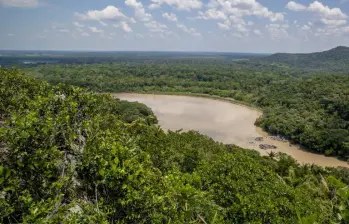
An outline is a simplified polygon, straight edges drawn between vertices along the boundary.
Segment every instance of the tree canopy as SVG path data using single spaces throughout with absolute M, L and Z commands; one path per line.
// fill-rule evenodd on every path
M 287 70 L 269 69 L 254 67 L 250 64 L 246 67 L 230 63 L 209 62 L 203 63 L 189 61 L 183 62 L 172 61 L 165 63 L 160 62 L 154 63 L 112 63 L 85 65 L 52 65 L 40 66 L 29 69 L 27 73 L 35 77 L 46 80 L 54 84 L 63 82 L 101 92 L 149 92 L 185 94 L 202 94 L 232 99 L 247 104 L 261 108 L 265 114 L 255 123 L 272 134 L 282 135 L 290 140 L 303 146 L 308 150 L 327 155 L 340 157 L 345 160 L 349 160 L 349 116 L 348 112 L 349 106 L 348 88 L 349 84 L 349 76 L 342 74 L 328 74 L 306 73 L 291 69 Z
M 117 100 L 106 94 L 95 94 L 80 88 L 64 84 L 54 85 L 25 76 L 20 71 L 11 69 L 0 69 L 0 112 L 1 116 L 0 139 L 0 222 L 5 223 L 316 223 L 348 223 L 348 196 L 349 172 L 344 168 L 323 168 L 312 165 L 299 166 L 294 159 L 283 154 L 276 155 L 276 159 L 260 156 L 257 152 L 219 143 L 194 131 L 183 133 L 179 131 L 166 133 L 156 125 L 156 119 L 150 110 L 143 105 L 131 104 Z

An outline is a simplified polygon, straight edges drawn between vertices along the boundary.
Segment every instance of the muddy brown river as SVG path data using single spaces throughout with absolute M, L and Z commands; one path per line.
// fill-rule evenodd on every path
M 196 130 L 203 134 L 207 135 L 218 141 L 229 144 L 234 144 L 244 148 L 253 149 L 259 151 L 262 155 L 266 155 L 270 151 L 286 153 L 294 158 L 300 163 L 316 164 L 322 166 L 336 167 L 339 166 L 349 167 L 348 163 L 335 158 L 311 153 L 302 150 L 297 146 L 292 146 L 287 142 L 283 142 L 270 138 L 267 133 L 254 125 L 255 120 L 261 115 L 260 111 L 244 106 L 223 101 L 197 97 L 162 95 L 140 94 L 120 93 L 122 94 L 114 94 L 114 96 L 123 100 L 140 102 L 145 104 L 150 107 L 158 118 L 160 126 L 165 130 L 171 130 L 175 131 L 181 129 L 185 131 L 192 130 Z M 277 149 L 267 150 L 263 150 L 258 147 L 261 144 L 277 145 Z M 258 137 L 264 137 L 264 142 L 259 142 L 254 140 Z

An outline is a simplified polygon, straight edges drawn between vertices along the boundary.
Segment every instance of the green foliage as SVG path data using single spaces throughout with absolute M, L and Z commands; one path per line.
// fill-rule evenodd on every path
M 326 169 L 314 166 L 300 166 L 291 158 L 283 154 L 274 154 L 275 160 L 267 157 L 261 157 L 257 152 L 219 143 L 194 131 L 183 133 L 179 131 L 166 133 L 156 125 L 156 119 L 151 111 L 143 105 L 115 100 L 110 95 L 89 93 L 82 89 L 62 84 L 55 86 L 21 75 L 19 71 L 10 69 L 0 69 L 1 110 L 0 143 L 0 223 L 7 223 L 217 223 L 308 223 L 315 222 L 319 223 L 346 222 L 347 216 L 348 195 L 346 186 L 348 182 L 348 171 L 341 169 Z
M 349 53 L 349 47 L 340 46 L 330 50 L 322 52 L 311 53 L 305 54 L 295 54 L 279 53 L 275 54 L 262 58 L 258 58 L 254 61 L 261 63 L 273 64 L 274 66 L 283 67 L 290 67 L 294 69 L 300 69 L 308 71 L 325 72 L 342 72 L 347 73 L 349 61 L 348 59 Z
M 245 65 L 233 63 L 208 62 L 202 63 L 189 61 L 181 62 L 174 61 L 166 63 L 147 63 L 139 64 L 135 63 L 123 64 L 63 65 L 53 65 L 41 66 L 28 70 L 28 74 L 47 80 L 53 84 L 64 82 L 102 92 L 162 92 L 184 94 L 203 94 L 207 96 L 217 96 L 235 100 L 261 108 L 265 114 L 255 123 L 272 134 L 284 136 L 310 150 L 330 156 L 337 156 L 347 160 L 349 156 L 349 96 L 349 92 L 347 87 L 349 83 L 349 76 L 343 75 L 305 74 L 296 70 L 262 70 L 249 62 Z

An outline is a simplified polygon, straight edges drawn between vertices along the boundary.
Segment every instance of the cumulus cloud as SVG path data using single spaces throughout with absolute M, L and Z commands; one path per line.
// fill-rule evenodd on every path
M 104 33 L 104 30 L 100 29 L 99 29 L 96 27 L 92 27 L 90 26 L 89 28 L 91 32 L 96 33 Z
M 308 6 L 305 6 L 301 4 L 297 3 L 293 1 L 290 1 L 286 6 L 289 10 L 294 11 L 306 11 L 315 13 L 324 18 L 334 20 L 342 20 L 348 18 L 346 14 L 342 12 L 340 8 L 332 8 L 332 9 L 322 3 L 318 1 L 315 1 Z
M 220 29 L 225 30 L 230 30 L 231 26 L 231 22 L 228 20 L 227 20 L 223 23 L 219 22 L 218 24 L 217 22 L 217 25 Z
M 221 22 L 217 23 L 217 25 L 220 29 L 225 30 L 233 30 L 235 35 L 234 36 L 234 37 L 238 37 L 240 38 L 249 36 L 249 33 L 253 30 L 249 29 L 255 24 L 251 21 L 246 22 L 245 20 L 242 19 L 242 18 L 231 15 L 229 18 L 222 23 Z
M 150 32 L 165 32 L 165 31 L 167 28 L 167 26 L 163 24 L 156 21 L 152 21 L 144 24 L 145 26 L 146 27 L 147 27 Z
M 281 21 L 284 20 L 284 16 L 282 13 L 274 12 L 271 11 L 266 7 L 261 4 L 255 0 L 249 0 L 245 1 L 241 0 L 210 0 L 208 7 L 211 9 L 215 9 L 221 11 L 226 14 L 232 15 L 236 17 L 252 16 L 263 17 L 268 19 L 273 22 L 277 21 Z
M 346 24 L 347 22 L 347 20 L 334 20 L 322 18 L 320 21 L 324 24 L 330 26 L 341 26 Z
M 132 30 L 128 23 L 127 23 L 123 21 L 121 23 L 120 21 L 120 26 L 121 28 L 124 32 L 128 33 L 132 32 Z
M 161 7 L 161 5 L 159 4 L 152 3 L 154 4 L 151 4 L 147 7 L 150 9 L 156 9 Z
M 189 11 L 193 9 L 198 9 L 202 8 L 203 4 L 201 1 L 202 0 L 151 0 L 152 2 L 152 4 L 148 7 L 152 9 L 159 8 L 161 5 L 166 4 L 170 6 L 174 7 L 180 10 L 185 10 Z
M 134 9 L 135 11 L 135 17 L 139 20 L 145 22 L 147 22 L 151 20 L 151 14 L 145 12 L 145 10 L 142 3 L 135 0 L 126 0 L 125 3 L 128 6 Z
M 39 0 L 0 0 L 0 5 L 2 5 L 8 7 L 28 8 L 35 8 L 39 6 Z
M 223 12 L 213 8 L 211 8 L 204 12 L 200 11 L 198 12 L 199 16 L 195 18 L 199 19 L 210 20 L 210 19 L 215 20 L 225 20 L 227 19 L 227 15 Z
M 289 30 L 289 25 L 287 24 L 267 24 L 266 27 L 270 35 L 270 36 L 273 40 L 277 40 L 284 39 L 289 37 L 288 28 Z
M 246 22 L 243 17 L 252 16 L 261 17 L 266 18 L 273 22 L 278 21 L 284 20 L 284 15 L 281 13 L 271 11 L 266 7 L 261 4 L 255 0 L 249 0 L 245 1 L 241 0 L 211 0 L 208 4 L 208 8 L 205 12 L 199 11 L 197 19 L 214 20 L 221 20 L 224 22 L 218 22 L 217 25 L 219 29 L 226 30 L 234 30 L 235 37 L 247 37 L 252 30 L 248 27 L 252 27 L 254 24 L 252 21 Z
M 175 22 L 178 21 L 176 14 L 172 13 L 163 13 L 162 16 L 168 20 L 171 21 Z
M 307 7 L 301 4 L 297 3 L 293 1 L 290 1 L 286 6 L 287 9 L 294 11 L 304 11 L 308 8 Z
M 291 1 L 286 6 L 289 10 L 299 12 L 306 12 L 315 14 L 318 18 L 316 22 L 319 24 L 325 25 L 327 27 L 324 29 L 331 29 L 327 32 L 320 32 L 322 31 L 317 32 L 320 37 L 323 33 L 326 37 L 327 36 L 334 34 L 333 27 L 337 27 L 345 25 L 347 21 L 348 16 L 344 13 L 342 12 L 340 8 L 331 8 L 318 1 L 315 1 L 307 6 Z M 303 30 L 306 30 L 307 28 L 308 27 L 304 26 L 300 28 Z
M 315 1 L 313 3 L 309 5 L 308 9 L 309 11 L 317 13 L 324 17 L 328 19 L 346 19 L 348 16 L 341 11 L 342 10 L 338 8 L 334 8 L 330 9 L 329 7 L 324 5 L 321 2 Z
M 315 31 L 314 35 L 317 37 L 320 37 L 325 39 L 329 39 L 333 37 L 338 37 L 345 33 L 345 27 L 332 27 L 328 28 L 319 28 Z
M 189 28 L 186 26 L 182 24 L 177 24 L 177 27 L 186 33 L 187 33 L 193 36 L 202 36 L 201 33 L 200 33 L 194 28 Z
M 93 20 L 97 21 L 106 20 L 112 20 L 129 21 L 133 20 L 129 18 L 122 13 L 119 9 L 114 6 L 110 6 L 112 5 L 108 6 L 102 10 L 90 10 L 83 14 L 75 12 L 75 16 L 81 20 Z

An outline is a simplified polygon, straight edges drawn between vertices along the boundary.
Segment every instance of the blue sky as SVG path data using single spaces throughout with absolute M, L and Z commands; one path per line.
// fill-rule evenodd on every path
M 0 49 L 15 50 L 94 50 L 177 51 L 206 51 L 267 53 L 282 52 L 309 52 L 326 50 L 341 45 L 349 46 L 349 0 L 298 0 L 294 1 L 284 0 L 0 0 Z

